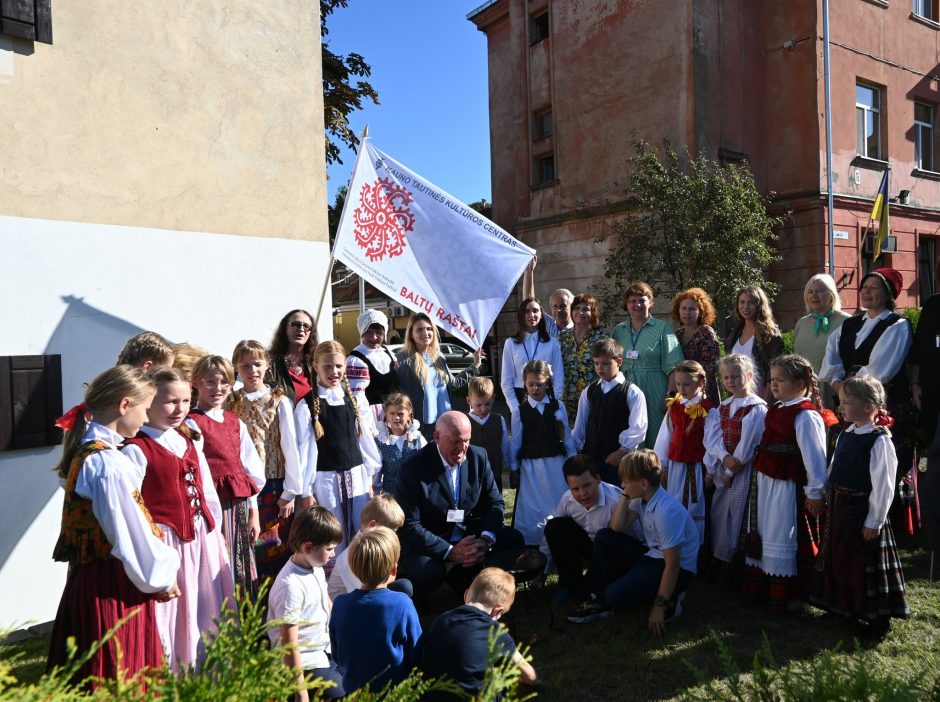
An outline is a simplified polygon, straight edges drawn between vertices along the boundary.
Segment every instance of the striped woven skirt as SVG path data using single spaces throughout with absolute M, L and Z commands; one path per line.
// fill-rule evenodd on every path
M 222 523 L 222 532 L 230 551 L 230 560 L 236 589 L 240 588 L 243 592 L 253 598 L 257 595 L 257 572 L 255 560 L 254 545 L 250 532 L 249 507 L 249 502 L 247 498 L 236 498 L 231 501 L 222 503 L 223 518 Z
M 877 539 L 867 541 L 862 538 L 862 531 L 869 507 L 867 495 L 833 485 L 830 490 L 828 523 L 824 535 L 818 566 L 823 579 L 813 603 L 831 612 L 871 620 L 883 617 L 909 618 L 910 612 L 905 594 L 906 586 L 890 520 L 886 521 Z

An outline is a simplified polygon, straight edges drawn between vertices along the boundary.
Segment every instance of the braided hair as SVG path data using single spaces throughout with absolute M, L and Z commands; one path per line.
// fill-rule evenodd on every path
M 324 341 L 317 345 L 313 352 L 313 375 L 316 382 L 316 365 L 318 360 L 325 355 L 338 355 L 346 357 L 345 348 L 339 343 L 335 341 Z M 320 421 L 320 399 L 316 386 L 311 390 L 312 418 L 315 439 L 318 440 L 324 437 L 324 430 Z M 357 436 L 361 436 L 361 422 L 358 405 L 344 374 L 341 380 L 341 386 L 352 405 L 355 416 Z
M 802 382 L 804 386 L 804 395 L 810 398 L 817 410 L 821 411 L 823 407 L 819 393 L 818 380 L 811 363 L 805 358 L 796 354 L 788 354 L 776 357 L 770 364 L 772 368 L 776 368 L 793 382 Z

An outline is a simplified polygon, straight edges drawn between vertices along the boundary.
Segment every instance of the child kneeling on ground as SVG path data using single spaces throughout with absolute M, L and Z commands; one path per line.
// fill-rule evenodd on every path
M 436 678 L 446 676 L 471 696 L 478 694 L 482 689 L 487 668 L 490 643 L 495 634 L 495 647 L 501 657 L 508 658 L 520 669 L 520 682 L 529 685 L 537 685 L 536 671 L 517 649 L 513 639 L 498 621 L 513 605 L 517 585 L 512 575 L 499 568 L 487 567 L 476 576 L 464 595 L 465 604 L 441 615 L 430 628 L 425 637 L 421 667 L 426 676 Z M 437 700 L 464 699 L 448 693 L 424 696 L 426 701 Z
M 388 684 L 396 684 L 405 678 L 416 663 L 417 649 L 423 632 L 415 608 L 408 595 L 390 590 L 388 586 L 396 577 L 400 552 L 399 539 L 391 529 L 378 526 L 356 534 L 350 543 L 348 560 L 351 571 L 362 583 L 361 588 L 336 598 L 330 624 L 330 636 L 333 652 L 339 665 L 344 669 L 343 686 L 348 694 L 369 684 L 373 692 L 379 692 Z
M 338 699 L 345 695 L 342 683 L 342 674 L 331 656 L 328 622 L 331 608 L 323 567 L 334 555 L 336 546 L 343 540 L 342 527 L 334 515 L 325 507 L 313 506 L 295 513 L 288 541 L 294 554 L 283 567 L 272 585 L 269 597 L 268 621 L 279 620 L 284 623 L 268 631 L 272 644 L 293 644 L 294 648 L 285 654 L 285 664 L 298 673 L 298 682 L 302 683 L 305 678 L 320 678 L 334 684 L 321 694 L 327 699 Z M 308 694 L 305 689 L 296 694 L 297 702 L 306 702 Z
M 698 531 L 689 513 L 680 502 L 660 485 L 660 462 L 654 451 L 644 449 L 627 454 L 621 461 L 619 469 L 623 490 L 622 496 L 611 518 L 610 527 L 599 531 L 595 537 L 592 569 L 593 597 L 576 608 L 567 617 L 572 623 L 584 623 L 609 616 L 612 609 L 621 609 L 652 602 L 648 623 L 650 631 L 662 635 L 665 631 L 665 622 L 681 615 L 684 594 L 695 572 L 699 546 Z M 625 533 L 638 518 L 642 526 L 646 545 Z

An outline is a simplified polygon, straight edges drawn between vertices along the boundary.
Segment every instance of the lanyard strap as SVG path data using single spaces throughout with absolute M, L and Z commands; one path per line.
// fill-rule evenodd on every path
M 632 346 L 632 350 L 636 350 L 637 343 L 642 333 L 645 328 L 646 324 L 638 330 L 635 334 L 631 323 L 629 326 L 629 329 L 631 337 Z
M 539 346 L 541 339 L 536 332 L 536 343 L 531 356 L 530 355 L 524 339 L 522 345 L 528 361 L 533 360 Z

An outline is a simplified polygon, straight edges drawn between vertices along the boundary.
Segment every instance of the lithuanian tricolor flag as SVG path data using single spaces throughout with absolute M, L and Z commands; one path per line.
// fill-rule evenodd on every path
M 870 224 L 877 221 L 879 224 L 878 230 L 874 246 L 873 261 L 877 259 L 881 254 L 883 245 L 890 233 L 889 222 L 889 204 L 888 187 L 890 170 L 885 169 L 874 203 L 870 218 Z

